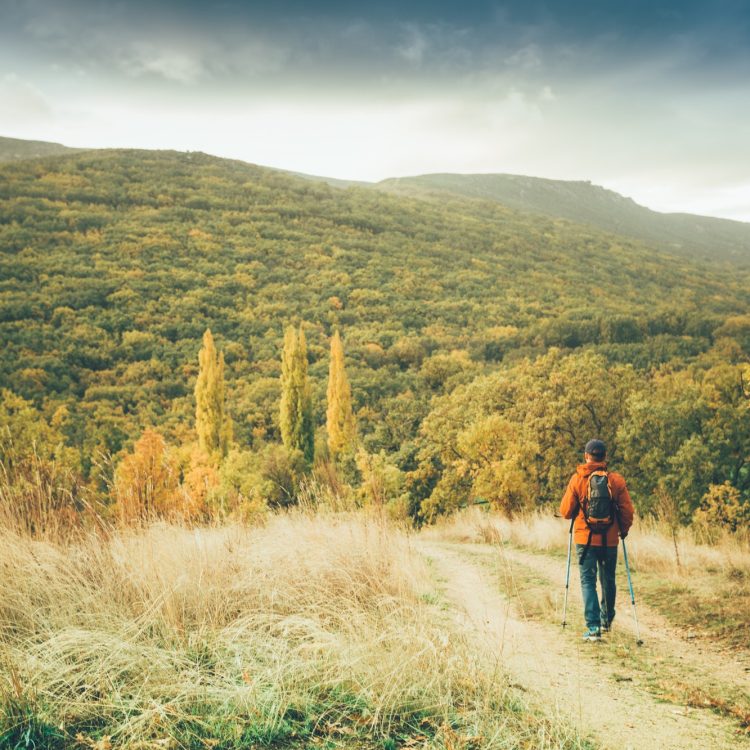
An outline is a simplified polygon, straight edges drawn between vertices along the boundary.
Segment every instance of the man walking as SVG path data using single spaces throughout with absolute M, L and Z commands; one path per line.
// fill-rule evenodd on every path
M 607 471 L 606 447 L 603 441 L 594 438 L 586 444 L 584 451 L 585 463 L 580 465 L 571 479 L 561 502 L 560 512 L 565 519 L 575 519 L 573 528 L 577 552 L 587 630 L 584 634 L 584 640 L 600 640 L 602 630 L 608 631 L 615 614 L 617 548 L 620 535 L 624 539 L 632 525 L 634 509 L 624 478 L 619 473 Z M 597 596 L 597 569 L 601 587 L 601 606 Z

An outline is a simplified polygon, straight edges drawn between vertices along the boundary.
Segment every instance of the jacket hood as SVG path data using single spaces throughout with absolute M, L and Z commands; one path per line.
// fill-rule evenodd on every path
M 595 471 L 604 469 L 605 471 L 607 467 L 607 461 L 603 461 L 601 462 L 595 462 L 582 464 L 578 465 L 576 471 L 578 475 L 583 477 L 587 477 Z

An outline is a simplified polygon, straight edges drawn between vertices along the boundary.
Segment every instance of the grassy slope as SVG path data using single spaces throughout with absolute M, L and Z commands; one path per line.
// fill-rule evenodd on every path
M 728 259 L 746 266 L 750 263 L 750 223 L 678 213 L 668 214 L 652 211 L 619 194 L 588 182 L 574 182 L 504 174 L 432 174 L 412 177 L 389 179 L 377 184 L 380 189 L 411 195 L 443 193 L 499 202 L 511 208 L 592 225 L 600 229 L 639 239 L 684 255 L 715 259 Z

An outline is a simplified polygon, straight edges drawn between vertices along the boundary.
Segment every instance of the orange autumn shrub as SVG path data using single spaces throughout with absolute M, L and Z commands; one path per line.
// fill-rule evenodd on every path
M 132 452 L 123 459 L 116 471 L 113 488 L 116 505 L 121 520 L 125 523 L 132 523 L 172 514 L 178 510 L 179 500 L 178 486 L 179 480 L 177 468 L 167 448 L 164 438 L 152 429 L 147 429 L 135 444 Z

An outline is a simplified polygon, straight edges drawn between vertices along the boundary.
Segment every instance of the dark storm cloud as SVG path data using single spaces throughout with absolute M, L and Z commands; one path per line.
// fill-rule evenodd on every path
M 125 146 L 194 149 L 317 174 L 366 179 L 430 171 L 511 172 L 567 179 L 592 179 L 658 208 L 712 212 L 750 219 L 750 153 L 750 8 L 746 0 L 684 1 L 637 0 L 473 2 L 290 0 L 263 3 L 120 0 L 0 0 L 0 133 L 87 146 Z
M 740 2 L 591 2 L 546 3 L 532 0 L 503 3 L 394 2 L 362 3 L 328 0 L 313 4 L 296 0 L 260 4 L 244 2 L 95 2 L 83 0 L 4 0 L 1 39 L 4 48 L 23 56 L 30 65 L 76 66 L 86 72 L 192 83 L 245 79 L 312 80 L 325 76 L 326 86 L 394 77 L 421 80 L 490 72 L 519 72 L 529 79 L 617 68 L 649 58 L 662 58 L 676 50 L 674 75 L 725 73 L 732 76 L 747 73 L 748 43 L 748 13 Z

